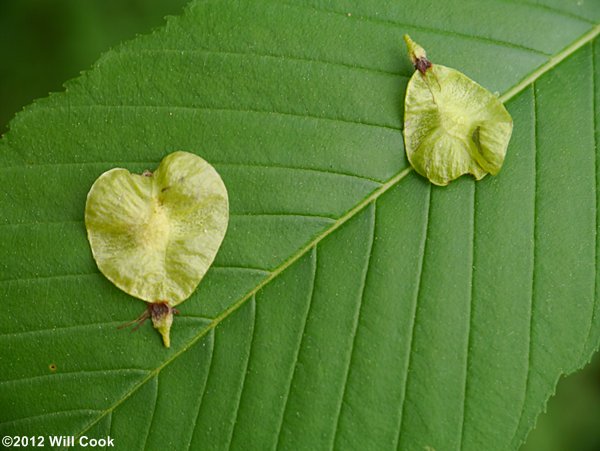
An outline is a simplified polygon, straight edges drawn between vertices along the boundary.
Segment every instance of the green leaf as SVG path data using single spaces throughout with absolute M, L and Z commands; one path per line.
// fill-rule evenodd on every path
M 591 2 L 521 4 L 506 0 L 375 2 L 223 2 L 193 2 L 182 17 L 170 19 L 164 28 L 105 54 L 92 70 L 68 84 L 65 92 L 37 102 L 16 117 L 0 146 L 0 292 L 4 313 L 1 318 L 0 433 L 5 434 L 112 436 L 119 449 L 485 449 L 517 449 L 553 391 L 558 377 L 585 365 L 600 340 L 600 307 L 597 302 L 597 111 L 600 4 Z M 181 149 L 202 156 L 219 170 L 230 194 L 230 228 L 212 267 L 173 325 L 171 350 L 164 349 L 149 325 L 132 334 L 115 328 L 140 314 L 140 302 L 122 293 L 97 271 L 86 239 L 83 215 L 87 190 L 102 172 L 118 165 L 136 173 L 155 167 L 165 154 Z M 401 45 L 404 32 L 425 44 L 432 60 L 458 69 L 502 98 L 514 120 L 514 131 L 501 174 L 478 183 L 464 178 L 445 188 L 434 187 L 412 172 L 405 159 L 401 131 L 404 90 L 412 70 Z

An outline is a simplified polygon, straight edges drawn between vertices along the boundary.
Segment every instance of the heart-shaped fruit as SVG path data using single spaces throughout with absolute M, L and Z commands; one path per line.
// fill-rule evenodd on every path
M 464 174 L 471 173 L 478 181 L 488 173 L 496 175 L 502 166 L 512 131 L 512 119 L 502 103 L 496 96 L 463 74 L 451 68 L 431 63 L 426 57 L 425 50 L 405 35 L 410 56 L 416 70 L 410 80 L 406 91 L 404 132 L 406 153 L 411 164 L 417 172 L 426 177 L 436 185 L 444 185 Z
M 193 154 L 179 151 L 166 156 L 154 173 L 146 171 L 143 175 L 132 174 L 125 169 L 117 168 L 105 172 L 97 179 L 88 193 L 85 214 L 85 221 L 89 240 L 94 258 L 101 272 L 120 289 L 133 296 L 150 303 L 147 311 L 140 319 L 151 317 L 155 327 L 161 332 L 165 346 L 170 346 L 169 332 L 175 306 L 191 295 L 211 265 L 223 240 L 228 225 L 228 196 L 224 183 L 214 168 L 203 159 Z

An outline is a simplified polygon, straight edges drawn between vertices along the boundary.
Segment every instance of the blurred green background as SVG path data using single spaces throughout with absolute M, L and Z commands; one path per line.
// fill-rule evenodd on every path
M 122 41 L 148 31 L 163 24 L 165 15 L 179 15 L 188 0 L 0 0 L 0 134 L 7 131 L 6 125 L 15 114 L 34 99 L 47 96 L 50 91 L 61 91 L 64 82 L 79 75 L 80 71 L 88 69 L 101 53 Z
M 11 118 L 33 99 L 46 96 L 49 92 L 60 91 L 64 82 L 90 67 L 100 54 L 123 40 L 132 38 L 164 23 L 164 16 L 179 14 L 188 0 L 0 0 L 0 53 L 2 57 L 0 64 L 0 133 L 4 133 Z M 549 401 L 547 413 L 540 417 L 536 428 L 531 434 L 522 451 L 600 451 L 600 357 L 597 356 L 586 369 L 564 379 L 559 384 L 556 396 Z
M 591 363 L 581 371 L 561 379 L 558 385 L 556 395 L 548 401 L 547 412 L 539 417 L 536 427 L 531 433 L 521 451 L 600 451 L 600 356 L 597 352 Z

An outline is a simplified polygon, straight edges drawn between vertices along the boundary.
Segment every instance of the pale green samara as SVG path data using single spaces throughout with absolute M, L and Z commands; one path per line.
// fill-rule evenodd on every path
M 405 39 L 410 57 L 416 69 L 408 84 L 405 100 L 404 132 L 406 153 L 410 163 L 416 171 L 437 185 L 445 185 L 464 174 L 471 173 L 478 181 L 488 173 L 496 175 L 502 166 L 512 131 L 512 118 L 498 97 L 456 70 L 440 65 L 431 63 L 426 57 L 425 50 L 405 35 Z
M 167 155 L 154 173 L 147 171 L 140 175 L 132 174 L 126 169 L 116 168 L 103 173 L 94 183 L 88 194 L 85 212 L 85 223 L 93 255 L 100 271 L 121 290 L 149 303 L 147 311 L 139 318 L 138 323 L 150 317 L 154 326 L 161 333 L 165 347 L 170 347 L 170 330 L 176 305 L 184 301 L 192 294 L 212 263 L 225 235 L 228 223 L 228 197 L 226 187 L 216 170 L 202 158 L 190 153 L 178 151 Z

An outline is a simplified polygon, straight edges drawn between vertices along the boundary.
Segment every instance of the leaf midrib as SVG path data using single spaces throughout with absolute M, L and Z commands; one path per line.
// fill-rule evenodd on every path
M 366 197 L 353 208 L 340 217 L 328 228 L 300 249 L 276 268 L 254 288 L 224 310 L 184 346 L 155 369 L 149 372 L 146 377 L 142 379 L 107 409 L 99 410 L 103 413 L 83 428 L 76 437 L 79 437 L 101 420 L 105 416 L 116 408 L 148 381 L 157 375 L 164 368 L 184 353 L 256 294 L 328 236 L 358 214 L 366 207 L 399 183 L 414 170 L 409 167 L 396 174 Z M 591 41 L 600 34 L 600 23 L 571 44 L 555 55 L 499 97 L 503 103 L 508 102 L 529 86 L 543 75 L 551 70 L 566 58 Z
M 524 78 L 516 85 L 500 96 L 500 100 L 505 103 L 514 97 L 539 78 L 544 74 L 549 71 L 569 56 L 589 42 L 593 40 L 600 32 L 600 24 L 598 24 L 585 34 L 561 51 L 552 57 L 544 64 Z

